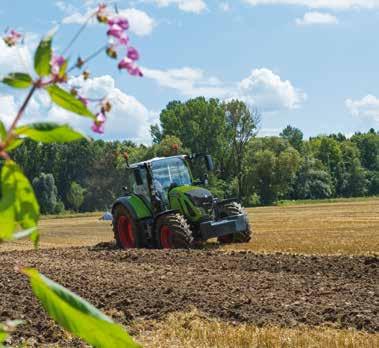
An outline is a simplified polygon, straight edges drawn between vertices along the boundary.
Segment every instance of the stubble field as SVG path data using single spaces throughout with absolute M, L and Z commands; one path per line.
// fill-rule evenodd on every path
M 27 241 L 0 245 L 0 320 L 21 318 L 27 321 L 12 338 L 12 343 L 26 342 L 30 345 L 82 346 L 81 342 L 66 334 L 44 315 L 38 303 L 33 297 L 24 277 L 14 271 L 15 264 L 36 267 L 45 274 L 86 298 L 127 327 L 136 339 L 148 347 L 353 347 L 379 346 L 379 199 L 328 204 L 300 205 L 249 209 L 248 213 L 254 230 L 254 238 L 249 244 L 233 245 L 220 249 L 214 241 L 206 244 L 202 250 L 182 251 L 166 251 L 140 250 L 122 251 L 114 249 L 110 223 L 98 220 L 99 215 L 61 219 L 41 220 L 41 250 L 35 252 Z

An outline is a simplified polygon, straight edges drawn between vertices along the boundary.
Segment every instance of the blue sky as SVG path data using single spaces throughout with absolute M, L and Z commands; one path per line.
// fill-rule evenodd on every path
M 244 0 L 224 1 L 202 0 L 142 0 L 128 1 L 120 0 L 115 2 L 121 14 L 127 17 L 131 24 L 131 44 L 141 52 L 140 63 L 145 76 L 137 79 L 117 70 L 117 63 L 102 55 L 89 65 L 93 77 L 85 83 L 78 78 L 74 81 L 82 87 L 83 93 L 98 96 L 109 94 L 115 105 L 108 122 L 104 139 L 132 139 L 138 142 L 149 142 L 149 124 L 157 122 L 160 110 L 170 101 L 176 99 L 184 100 L 201 95 L 223 99 L 240 98 L 262 112 L 261 135 L 277 134 L 288 124 L 298 127 L 308 136 L 341 131 L 346 134 L 379 127 L 378 31 L 379 23 L 379 0 Z M 61 23 L 54 43 L 58 51 L 78 29 L 81 23 L 96 6 L 96 1 L 1 0 L 0 21 L 4 30 L 8 25 L 26 33 L 26 44 L 16 56 L 14 51 L 0 47 L 0 74 L 30 64 L 32 51 L 38 39 L 56 23 Z M 51 106 L 45 96 L 37 96 L 27 116 L 31 120 L 51 118 L 55 121 L 72 123 L 90 135 L 88 122 Z M 69 54 L 74 60 L 79 52 L 84 57 L 106 42 L 105 26 L 95 24 L 89 26 Z M 0 117 L 8 123 L 22 96 L 2 87 L 0 99 Z

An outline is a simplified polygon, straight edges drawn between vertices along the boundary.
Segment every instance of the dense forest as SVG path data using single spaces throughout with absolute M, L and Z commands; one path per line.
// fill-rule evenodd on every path
M 379 132 L 371 128 L 367 133 L 357 133 L 349 138 L 342 134 L 322 135 L 305 140 L 300 129 L 290 126 L 286 127 L 279 136 L 259 137 L 260 112 L 250 109 L 242 102 L 235 100 L 227 102 L 199 97 L 185 102 L 176 101 L 169 103 L 160 115 L 160 124 L 151 126 L 152 146 L 137 145 L 129 141 L 89 141 L 83 140 L 65 144 L 42 144 L 26 141 L 12 153 L 13 158 L 19 163 L 34 186 L 43 214 L 60 213 L 65 210 L 84 211 L 107 210 L 118 195 L 122 194 L 125 165 L 124 152 L 128 153 L 130 163 L 158 156 L 166 156 L 178 153 L 210 153 L 213 157 L 216 168 L 209 181 L 209 189 L 220 197 L 239 197 L 247 206 L 268 205 L 284 199 L 320 199 L 325 198 L 379 195 Z

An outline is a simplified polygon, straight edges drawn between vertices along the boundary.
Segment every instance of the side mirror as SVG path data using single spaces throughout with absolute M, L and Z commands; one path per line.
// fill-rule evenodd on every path
M 213 161 L 211 155 L 206 155 L 205 157 L 207 169 L 208 171 L 212 171 L 214 170 L 214 166 Z
M 141 172 L 139 168 L 136 168 L 134 171 L 135 180 L 137 185 L 139 186 L 143 185 L 143 181 Z

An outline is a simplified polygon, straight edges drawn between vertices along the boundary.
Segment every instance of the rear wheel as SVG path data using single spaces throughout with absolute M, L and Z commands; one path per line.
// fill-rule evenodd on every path
M 113 229 L 116 241 L 117 246 L 123 249 L 138 248 L 142 248 L 143 246 L 142 236 L 138 232 L 136 224 L 131 215 L 129 211 L 122 205 L 119 205 L 115 207 L 113 215 Z
M 167 214 L 158 218 L 156 225 L 155 232 L 156 239 L 158 248 L 165 249 L 187 249 L 193 247 L 193 238 L 192 233 L 190 227 L 184 218 L 181 214 Z
M 244 214 L 247 222 L 247 227 L 245 231 L 219 237 L 218 238 L 218 242 L 222 244 L 237 243 L 246 243 L 250 241 L 252 233 L 246 211 L 239 203 L 235 202 L 231 202 L 224 205 L 221 209 L 220 216 L 223 217 L 233 216 L 241 214 Z

